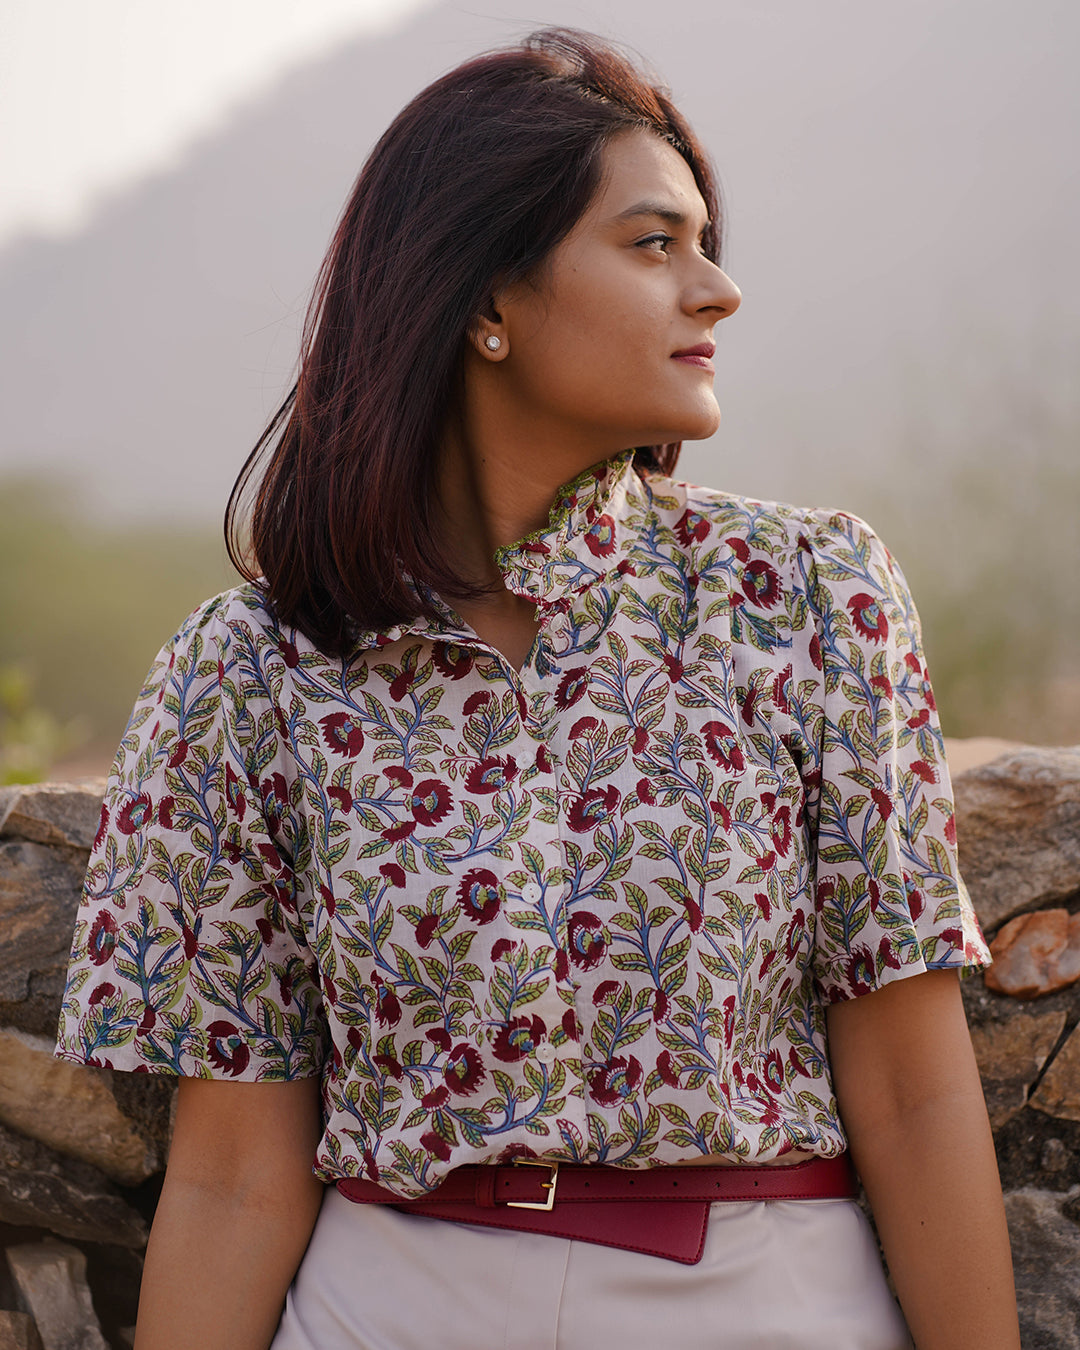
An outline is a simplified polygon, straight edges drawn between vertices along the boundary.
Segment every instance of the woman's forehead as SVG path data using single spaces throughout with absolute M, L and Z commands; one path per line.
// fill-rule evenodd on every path
M 708 223 L 708 211 L 689 164 L 675 148 L 652 132 L 636 129 L 616 137 L 605 146 L 603 153 L 603 177 L 596 196 L 582 218 L 582 224 L 602 229 L 656 216 L 674 223 L 694 223 L 700 229 Z

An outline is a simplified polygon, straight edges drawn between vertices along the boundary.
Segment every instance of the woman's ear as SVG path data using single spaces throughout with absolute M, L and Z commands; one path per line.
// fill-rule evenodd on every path
M 508 335 L 501 315 L 496 304 L 495 296 L 491 294 L 482 306 L 470 329 L 469 336 L 474 347 L 485 358 L 492 361 L 498 361 L 504 359 L 509 349 Z

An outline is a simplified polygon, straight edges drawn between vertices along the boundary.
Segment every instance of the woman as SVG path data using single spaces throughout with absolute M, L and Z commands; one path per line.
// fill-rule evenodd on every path
M 545 29 L 517 47 L 472 60 L 423 91 L 396 119 L 363 169 L 324 265 L 297 385 L 255 451 L 285 422 L 253 502 L 250 582 L 203 605 L 162 652 L 140 697 L 111 778 L 78 924 L 57 1052 L 79 1061 L 181 1075 L 173 1145 L 147 1257 L 137 1347 L 678 1346 L 880 1348 L 941 1348 L 1018 1346 L 1002 1198 L 955 973 L 989 958 L 957 871 L 948 778 L 914 610 L 900 571 L 867 525 L 848 515 L 745 500 L 670 479 L 681 442 L 714 432 L 713 329 L 741 300 L 718 264 L 720 215 L 710 166 L 679 112 L 622 55 L 583 32 Z M 904 1315 L 896 1308 L 845 1169 L 847 1142 L 871 1203 Z

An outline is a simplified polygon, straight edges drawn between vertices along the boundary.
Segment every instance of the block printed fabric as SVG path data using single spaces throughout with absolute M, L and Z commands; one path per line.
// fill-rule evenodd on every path
M 67 1059 L 130 1070 L 265 1082 L 321 1074 L 326 1119 L 315 1170 L 326 1180 L 364 1174 L 406 1197 L 428 1191 L 454 1166 L 524 1155 L 637 1167 L 717 1156 L 765 1162 L 797 1148 L 829 1156 L 845 1148 L 826 1056 L 824 1006 L 930 969 L 987 965 L 989 954 L 957 869 L 953 802 L 916 613 L 902 572 L 870 527 L 852 515 L 751 500 L 636 472 L 629 450 L 559 489 L 547 526 L 495 555 L 508 589 L 537 603 L 540 631 L 520 673 L 436 598 L 442 618 L 360 633 L 347 659 L 330 658 L 273 618 L 257 585 L 242 585 L 200 606 L 161 652 L 141 692 L 111 774 L 78 919 L 56 1053 Z

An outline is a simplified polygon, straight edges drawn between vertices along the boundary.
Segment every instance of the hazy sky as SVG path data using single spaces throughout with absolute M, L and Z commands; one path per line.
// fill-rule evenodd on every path
M 174 162 L 191 140 L 216 126 L 237 103 L 258 93 L 288 68 L 362 32 L 388 28 L 435 0 L 174 0 L 4 0 L 0 8 L 0 226 L 0 246 L 21 231 L 64 233 L 80 228 L 100 198 L 148 170 Z

